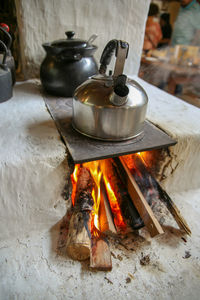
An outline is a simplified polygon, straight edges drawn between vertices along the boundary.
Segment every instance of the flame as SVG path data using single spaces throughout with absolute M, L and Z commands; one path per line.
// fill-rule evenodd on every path
M 78 170 L 80 169 L 80 165 L 78 164 L 76 164 L 74 170 L 73 174 L 71 174 L 72 190 L 71 198 L 72 200 L 72 204 L 74 207 L 75 202 L 76 186 L 77 186 L 78 174 Z
M 100 230 L 98 229 L 99 225 L 99 222 L 98 215 L 93 212 L 92 214 L 91 223 L 91 233 L 93 237 L 97 237 L 100 236 Z
M 79 167 L 79 164 L 76 164 L 75 167 L 73 174 L 73 178 L 76 183 L 77 181 L 77 175 Z
M 104 174 L 104 180 L 108 197 L 111 209 L 113 213 L 114 218 L 114 222 L 117 228 L 123 229 L 122 230 L 126 228 L 126 224 L 125 224 L 122 216 L 120 207 L 117 200 L 116 196 L 107 177 Z
M 92 214 L 91 228 L 91 232 L 93 236 L 98 236 L 99 234 L 99 220 L 98 216 L 99 208 L 101 197 L 100 187 L 100 183 L 102 175 L 102 171 L 100 169 L 100 163 L 98 160 L 92 162 L 84 163 L 83 166 L 89 169 L 91 174 L 93 178 L 95 183 L 95 187 L 92 191 L 92 195 L 94 202 Z
M 81 165 L 86 168 L 90 171 L 92 177 L 95 183 L 95 185 L 92 191 L 92 196 L 94 201 L 93 210 L 91 216 L 91 232 L 92 236 L 100 236 L 99 208 L 101 199 L 101 189 L 100 191 L 101 183 L 101 178 L 103 177 L 106 189 L 107 195 L 113 215 L 116 227 L 122 230 L 126 228 L 126 224 L 124 222 L 118 202 L 117 197 L 117 192 L 114 191 L 109 176 L 109 168 L 106 169 L 105 164 L 104 165 L 105 160 L 100 161 L 96 161 L 88 162 Z M 71 177 L 71 181 L 73 186 L 72 193 L 72 203 L 74 207 L 75 201 L 75 197 L 77 185 L 78 177 L 78 173 L 81 166 L 77 164 Z
M 144 161 L 142 162 L 145 162 L 145 158 L 146 152 L 136 152 L 138 153 L 123 156 L 123 158 L 127 166 L 130 170 L 133 169 L 134 169 L 134 156 L 137 155 Z
M 139 155 L 142 161 L 147 168 L 147 164 L 145 160 L 145 159 L 147 152 L 141 152 L 143 153 L 138 152 L 138 153 L 135 154 L 138 155 Z

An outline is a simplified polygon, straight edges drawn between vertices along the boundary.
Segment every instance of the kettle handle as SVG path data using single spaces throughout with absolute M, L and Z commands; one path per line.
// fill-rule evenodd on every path
M 4 54 L 2 62 L 2 64 L 0 64 L 5 66 L 6 64 L 6 59 L 8 54 L 8 50 L 4 42 L 0 40 L 0 45 L 3 46 L 4 50 Z
M 118 41 L 119 40 L 114 39 L 110 41 L 109 41 L 105 47 L 102 53 L 100 60 L 100 64 L 99 73 L 101 74 L 105 74 L 107 69 L 107 67 L 110 63 L 112 57 L 114 53 L 114 51 L 116 52 Z
M 102 54 L 100 61 L 100 66 L 99 73 L 101 74 L 105 74 L 107 69 L 107 65 L 109 65 L 112 57 L 115 51 L 116 60 L 114 73 L 114 77 L 121 75 L 123 72 L 123 71 L 125 60 L 126 59 L 128 55 L 129 45 L 128 43 L 123 41 L 114 39 L 114 40 L 109 41 L 107 45 L 105 47 Z
M 10 34 L 1 26 L 0 25 L 0 30 L 7 36 L 8 40 L 8 42 L 6 46 L 7 46 L 7 50 L 10 49 L 12 42 L 12 38 Z

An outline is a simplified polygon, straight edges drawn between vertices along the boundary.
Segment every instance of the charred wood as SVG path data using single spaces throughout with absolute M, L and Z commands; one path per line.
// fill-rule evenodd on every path
M 112 187 L 116 194 L 116 197 L 118 201 L 121 211 L 124 220 L 127 225 L 128 226 L 135 230 L 136 230 L 144 226 L 144 224 L 141 218 L 130 197 L 126 187 L 121 179 L 119 175 L 120 171 L 115 163 L 116 162 L 112 159 L 108 159 L 105 161 L 106 167 L 106 169 L 110 171 L 108 171 L 108 176 Z
M 116 162 L 123 175 L 124 181 L 129 193 L 132 200 L 139 213 L 150 233 L 152 237 L 158 234 L 160 234 L 164 233 L 164 231 L 155 217 L 151 208 L 146 200 L 143 195 L 140 189 L 130 171 L 123 160 L 123 158 L 118 158 L 120 159 L 116 159 Z
M 153 201 L 160 200 L 165 205 L 174 218 L 178 225 L 181 230 L 182 230 L 189 235 L 191 234 L 191 231 L 187 223 L 183 217 L 182 216 L 179 210 L 175 204 L 169 196 L 163 189 L 157 181 L 153 176 L 143 160 L 139 155 L 136 154 L 133 156 L 133 160 L 134 168 L 130 170 L 132 174 L 138 184 L 141 188 L 143 195 L 150 198 L 151 200 L 149 201 Z

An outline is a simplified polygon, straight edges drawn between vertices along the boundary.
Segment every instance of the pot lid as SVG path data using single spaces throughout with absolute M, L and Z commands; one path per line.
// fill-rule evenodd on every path
M 69 49 L 80 49 L 88 47 L 88 46 L 93 47 L 91 44 L 88 44 L 88 41 L 83 40 L 79 39 L 75 39 L 74 37 L 75 33 L 74 31 L 69 31 L 65 32 L 67 39 L 58 40 L 53 42 L 52 43 L 51 45 L 55 47 Z

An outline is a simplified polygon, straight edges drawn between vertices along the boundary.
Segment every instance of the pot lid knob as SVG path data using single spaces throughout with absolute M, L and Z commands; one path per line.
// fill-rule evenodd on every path
M 73 39 L 73 38 L 75 34 L 75 32 L 73 31 L 68 31 L 64 33 L 67 35 L 67 39 Z

